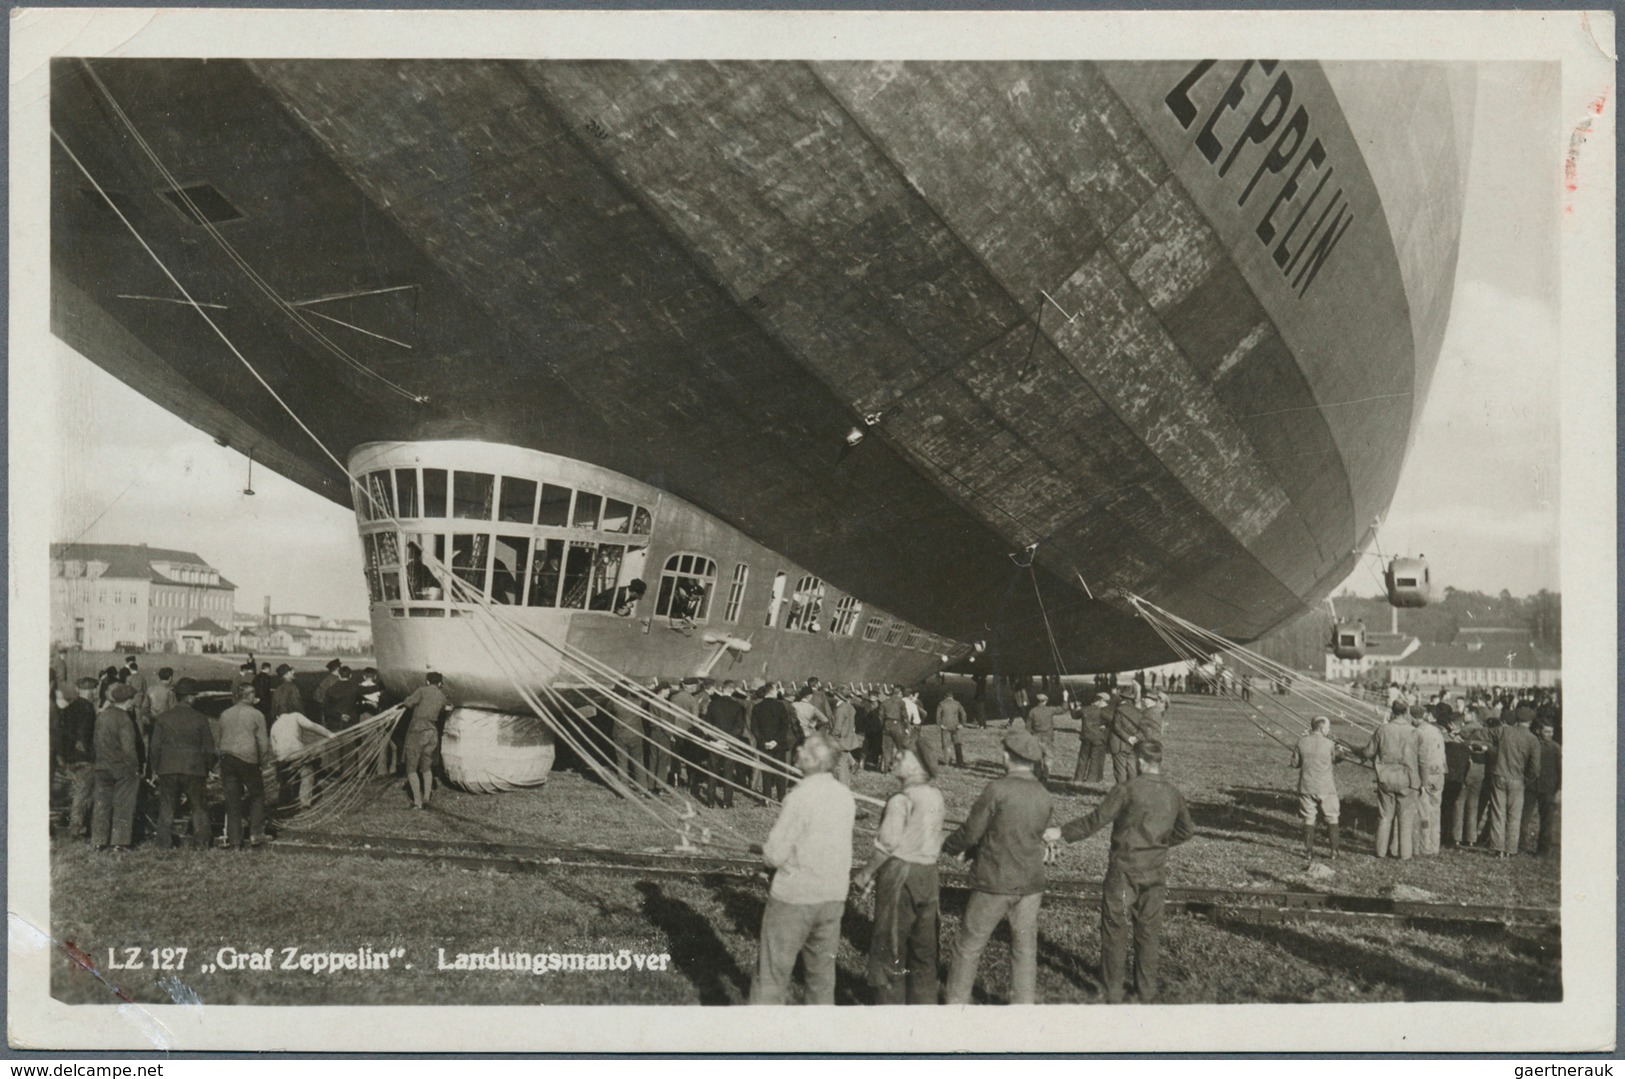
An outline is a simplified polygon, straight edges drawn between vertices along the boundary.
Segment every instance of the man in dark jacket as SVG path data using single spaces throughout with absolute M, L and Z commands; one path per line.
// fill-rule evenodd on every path
M 964 824 L 942 844 L 945 853 L 972 857 L 971 892 L 964 916 L 946 990 L 947 1004 L 969 1004 L 981 954 L 1000 922 L 1009 919 L 1012 939 L 1011 1004 L 1036 1004 L 1037 952 L 1037 923 L 1046 881 L 1044 836 L 1052 815 L 1052 798 L 1033 773 L 1044 754 L 1044 745 L 1028 732 L 1008 732 L 1003 743 L 1007 775 L 988 784 L 973 805 Z
M 188 843 L 193 847 L 206 848 L 211 841 L 211 825 L 206 795 L 206 778 L 217 760 L 216 742 L 208 719 L 192 707 L 199 689 L 193 679 L 181 678 L 175 687 L 177 705 L 154 719 L 149 750 L 150 766 L 159 786 L 160 810 L 157 831 L 157 846 L 166 851 L 172 846 L 172 830 L 180 797 L 184 794 L 190 807 L 192 828 Z
M 1109 862 L 1103 884 L 1101 942 L 1104 987 L 1107 1003 L 1122 1003 L 1130 933 L 1136 952 L 1136 990 L 1142 1004 L 1156 1001 L 1168 848 L 1185 842 L 1196 833 L 1184 797 L 1175 786 L 1160 775 L 1162 745 L 1147 738 L 1134 746 L 1140 775 L 1126 784 L 1115 787 L 1091 814 L 1045 832 L 1044 840 L 1075 842 L 1094 834 L 1108 823 L 1112 825 Z
M 59 759 L 69 778 L 71 799 L 67 823 L 70 833 L 81 836 L 89 834 L 92 802 L 95 732 L 97 716 L 94 700 L 97 692 L 97 680 L 86 677 L 76 683 L 77 695 L 60 713 Z M 126 708 L 134 691 L 129 691 L 121 699 Z M 116 685 L 114 689 L 129 687 Z
M 759 692 L 759 698 L 750 713 L 750 726 L 758 751 L 788 767 L 798 740 L 799 726 L 790 707 L 780 698 L 778 687 L 768 683 Z M 783 802 L 787 789 L 787 776 L 777 769 L 763 769 L 763 794 L 770 799 Z
M 1526 726 L 1536 718 L 1535 708 L 1521 704 L 1516 710 L 1514 723 L 1504 726 L 1496 747 L 1496 757 L 1491 773 L 1491 815 L 1490 848 L 1503 858 L 1518 854 L 1520 847 L 1520 833 L 1526 786 L 1533 785 L 1540 777 L 1540 745 L 1536 736 Z
M 263 662 L 252 680 L 252 685 L 254 692 L 254 703 L 264 714 L 268 724 L 274 722 L 276 717 L 272 711 L 272 698 L 278 683 L 278 678 L 273 672 L 270 662 Z
M 1111 717 L 1110 698 L 1109 694 L 1102 692 L 1097 694 L 1092 702 L 1081 710 L 1079 715 L 1081 726 L 1078 758 L 1072 779 L 1074 785 L 1102 782 L 1104 774 L 1104 764 Z
M 711 775 L 704 799 L 707 804 L 732 809 L 735 789 L 749 790 L 750 773 L 748 765 L 737 759 L 744 751 L 732 743 L 749 741 L 745 703 L 739 696 L 737 683 L 728 679 L 709 698 L 704 717 L 705 724 L 719 735 L 723 744 L 713 747 L 707 767 Z
M 1521 829 L 1526 838 L 1535 834 L 1534 853 L 1544 855 L 1555 849 L 1558 845 L 1561 779 L 1561 745 L 1552 738 L 1553 727 L 1549 720 L 1537 718 L 1533 730 L 1537 737 L 1540 752 L 1539 773 L 1528 792 Z M 1538 813 L 1538 834 L 1532 827 L 1532 817 Z
M 277 669 L 277 675 L 280 680 L 272 695 L 272 720 L 289 713 L 298 713 L 310 718 L 306 713 L 302 694 L 294 679 L 294 673 L 290 665 L 283 663 Z
M 336 732 L 354 725 L 359 718 L 361 691 L 359 685 L 352 677 L 353 671 L 346 665 L 341 665 L 336 672 L 336 680 L 332 682 L 321 702 L 323 727 Z
M 126 707 L 134 692 L 127 686 L 115 686 L 110 695 L 110 704 L 95 718 L 94 737 L 96 763 L 93 769 L 94 807 L 91 831 L 91 842 L 94 849 L 127 849 L 132 845 L 133 822 L 140 786 L 142 767 L 141 744 L 136 722 Z
M 1119 695 L 1114 699 L 1107 748 L 1112 760 L 1114 785 L 1121 786 L 1133 779 L 1136 774 L 1134 746 L 1142 737 L 1140 722 L 1142 717 L 1136 700 L 1129 696 Z

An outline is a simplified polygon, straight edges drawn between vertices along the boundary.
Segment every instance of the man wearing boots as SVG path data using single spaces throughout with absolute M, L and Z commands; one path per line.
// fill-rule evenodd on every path
M 1101 950 L 1105 999 L 1110 1004 L 1124 1001 L 1127 957 L 1131 941 L 1136 954 L 1135 988 L 1142 1003 L 1154 1003 L 1159 995 L 1160 939 L 1166 887 L 1166 863 L 1169 848 L 1184 843 L 1196 834 L 1183 794 L 1159 773 L 1163 756 L 1161 742 L 1144 738 L 1134 746 L 1138 775 L 1115 787 L 1091 814 L 1043 832 L 1045 842 L 1077 842 L 1111 824 L 1110 854 L 1102 889 Z
M 1329 735 L 1330 719 L 1325 716 L 1314 716 L 1310 731 L 1299 738 L 1293 750 L 1292 765 L 1299 769 L 1298 791 L 1300 814 L 1304 823 L 1303 832 L 1307 867 L 1313 863 L 1317 818 L 1324 817 L 1329 835 L 1331 858 L 1335 861 L 1340 851 L 1339 815 L 1340 804 L 1334 776 L 1333 767 L 1341 755 L 1341 749 Z

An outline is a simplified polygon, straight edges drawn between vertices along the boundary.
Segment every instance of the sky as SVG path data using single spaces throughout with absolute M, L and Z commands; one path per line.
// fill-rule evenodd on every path
M 1557 540 L 1560 341 L 1557 314 L 1558 179 L 1561 160 L 1555 65 L 1486 65 L 1480 76 L 1454 303 L 1445 342 L 1393 503 L 1378 539 L 1385 553 L 1426 554 L 1437 586 L 1526 595 L 1542 588 L 1560 590 Z M 366 618 L 367 606 L 357 530 L 352 513 L 257 465 L 253 469 L 253 495 L 246 495 L 249 461 L 136 394 L 54 338 L 49 343 L 59 441 L 49 449 L 56 481 L 53 536 L 58 541 L 140 543 L 193 551 L 238 585 L 237 610 L 257 613 L 267 595 L 274 609 L 341 618 Z M 1378 562 L 1368 557 L 1344 585 L 1360 595 L 1378 594 Z

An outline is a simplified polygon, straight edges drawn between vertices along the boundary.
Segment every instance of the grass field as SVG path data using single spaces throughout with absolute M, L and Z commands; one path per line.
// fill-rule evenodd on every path
M 53 857 L 53 934 L 87 953 L 104 978 L 138 1001 L 166 1002 L 183 989 L 210 1003 L 736 1003 L 747 993 L 765 887 L 747 880 L 649 878 L 579 871 L 532 875 L 285 851 L 92 854 L 82 844 L 60 840 Z M 1556 858 L 1521 857 L 1504 863 L 1470 850 L 1402 863 L 1371 858 L 1372 796 L 1369 771 L 1341 765 L 1346 849 L 1330 876 L 1304 875 L 1287 753 L 1223 706 L 1202 698 L 1177 698 L 1167 736 L 1167 770 L 1189 797 L 1199 834 L 1171 856 L 1172 886 L 1308 890 L 1385 896 L 1397 886 L 1443 900 L 1554 906 L 1559 899 Z M 1164 978 L 1169 1002 L 1469 1000 L 1560 1000 L 1560 942 L 1556 931 L 1237 924 L 1174 915 L 1164 931 Z M 493 797 L 442 791 L 428 812 L 411 812 L 399 787 L 379 780 L 375 799 L 332 830 L 359 834 L 667 849 L 671 838 L 591 779 L 565 770 L 541 790 Z M 1098 914 L 1086 906 L 1051 903 L 1041 920 L 1040 993 L 1050 1002 L 1099 1001 Z M 635 951 L 670 954 L 670 970 L 533 974 L 436 969 L 439 948 L 449 955 L 500 949 L 539 952 Z M 309 951 L 404 950 L 389 971 L 204 971 L 223 945 L 247 952 L 296 947 Z M 1000 730 L 968 731 L 969 769 L 948 769 L 941 781 L 952 817 L 959 817 L 994 772 Z M 854 901 L 843 924 L 838 1000 L 864 1002 L 863 961 L 870 932 L 870 904 Z M 185 971 L 108 970 L 107 948 L 188 947 Z M 82 969 L 64 951 L 54 971 L 54 994 L 71 1003 L 114 1000 L 105 982 Z M 1053 875 L 1098 879 L 1105 867 L 1105 836 L 1067 847 Z M 979 999 L 1005 1000 L 1009 959 L 1003 931 L 983 960 Z M 1105 788 L 1056 789 L 1057 818 L 1069 819 L 1095 805 Z M 751 806 L 729 815 L 735 828 L 759 838 L 772 822 L 771 810 Z M 950 955 L 962 901 L 952 892 L 944 900 L 943 956 Z M 855 789 L 880 797 L 892 781 L 868 772 L 855 778 Z M 1070 772 L 1076 732 L 1062 730 L 1062 765 Z M 862 859 L 872 826 L 860 822 L 858 848 Z

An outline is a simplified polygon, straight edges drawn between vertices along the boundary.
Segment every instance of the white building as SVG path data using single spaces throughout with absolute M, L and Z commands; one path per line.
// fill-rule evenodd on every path
M 195 553 L 137 545 L 73 543 L 51 545 L 51 631 L 55 645 L 97 651 L 177 649 L 177 632 L 203 617 L 219 622 L 231 618 L 236 587 Z
M 1470 635 L 1466 642 L 1447 645 L 1425 644 L 1392 668 L 1392 679 L 1400 684 L 1427 687 L 1548 687 L 1558 685 L 1561 679 L 1561 656 L 1537 648 L 1525 635 L 1521 640 L 1498 637 L 1492 646 L 1483 635 Z

